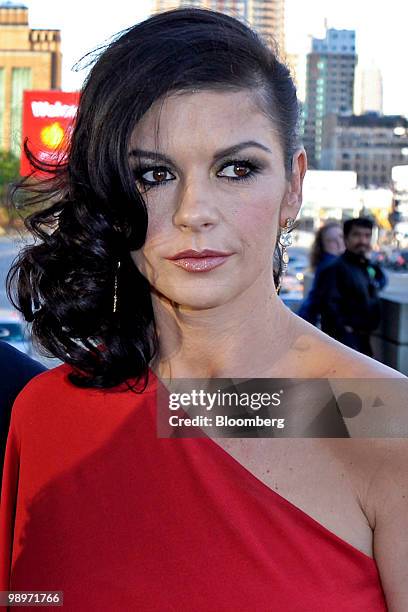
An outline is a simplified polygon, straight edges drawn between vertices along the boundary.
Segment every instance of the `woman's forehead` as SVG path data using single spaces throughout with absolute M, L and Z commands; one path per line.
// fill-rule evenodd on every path
M 241 141 L 259 139 L 275 147 L 279 142 L 279 136 L 273 122 L 260 110 L 255 94 L 247 90 L 235 92 L 219 92 L 203 90 L 197 93 L 184 92 L 170 95 L 166 99 L 155 102 L 134 128 L 131 139 L 131 148 L 166 151 L 187 146 L 191 149 L 197 146 L 213 149 L 231 145 Z

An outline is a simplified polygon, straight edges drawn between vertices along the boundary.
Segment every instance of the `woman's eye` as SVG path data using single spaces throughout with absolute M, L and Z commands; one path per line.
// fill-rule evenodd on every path
M 155 167 L 153 168 L 140 168 L 135 170 L 135 176 L 137 180 L 141 183 L 146 186 L 155 186 L 161 184 L 163 184 L 175 179 L 174 175 L 169 172 L 167 168 L 163 167 Z M 169 174 L 172 178 L 168 178 Z
M 255 174 L 260 171 L 260 167 L 248 160 L 229 160 L 224 163 L 217 176 L 230 181 L 247 181 L 255 178 Z M 139 167 L 134 170 L 134 174 L 137 181 L 146 188 L 150 188 L 167 184 L 175 179 L 175 176 L 165 167 L 156 166 L 158 167 Z
M 239 181 L 240 180 L 248 180 L 254 178 L 254 175 L 259 171 L 259 167 L 253 163 L 248 160 L 239 160 L 235 161 L 229 161 L 224 164 L 220 171 L 225 174 L 218 173 L 218 175 L 229 180 Z

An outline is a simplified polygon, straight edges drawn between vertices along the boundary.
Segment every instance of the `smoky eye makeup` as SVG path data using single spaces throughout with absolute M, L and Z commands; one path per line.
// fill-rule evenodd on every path
M 238 172 L 237 176 L 228 176 L 224 174 L 220 177 L 230 181 L 245 181 L 254 180 L 257 174 L 263 169 L 263 165 L 258 161 L 253 159 L 246 158 L 242 159 L 232 159 L 224 160 L 217 172 L 218 174 L 231 166 L 233 172 Z M 240 175 L 239 172 L 243 170 L 245 173 Z
M 215 174 L 221 179 L 231 182 L 242 182 L 254 180 L 257 174 L 261 172 L 265 164 L 254 158 L 244 157 L 246 158 L 236 158 L 226 159 L 219 163 Z M 134 166 L 132 170 L 136 181 L 146 189 L 167 185 L 177 178 L 171 169 L 162 163 L 146 162 L 139 160 Z M 228 168 L 232 168 L 228 171 L 233 174 L 228 175 L 225 173 Z

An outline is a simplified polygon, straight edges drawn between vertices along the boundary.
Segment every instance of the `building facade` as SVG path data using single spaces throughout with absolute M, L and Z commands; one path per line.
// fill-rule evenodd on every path
M 351 30 L 345 30 L 327 29 L 325 39 L 312 38 L 312 50 L 307 56 L 306 83 L 306 96 L 304 108 L 304 142 L 308 157 L 310 167 L 316 169 L 322 169 L 322 153 L 324 121 L 325 115 L 332 114 L 353 114 L 355 68 L 357 60 L 355 41 L 355 32 Z
M 0 149 L 12 152 L 19 156 L 21 147 L 21 132 L 23 91 L 27 89 L 61 89 L 61 65 L 60 30 L 30 29 L 28 22 L 28 9 L 24 4 L 7 1 L 0 3 Z
M 304 105 L 306 93 L 306 56 L 302 54 L 286 53 L 285 58 L 286 63 L 290 70 L 291 74 L 296 86 L 297 92 L 297 96 L 300 102 Z
M 369 112 L 383 113 L 383 83 L 381 71 L 373 62 L 369 65 L 365 66 L 357 66 L 356 79 L 354 114 L 359 115 Z
M 391 183 L 393 166 L 408 164 L 408 120 L 401 116 L 383 116 L 376 113 L 367 113 L 363 115 L 340 116 L 334 114 L 326 116 L 324 128 L 324 138 L 322 152 L 322 168 L 329 170 L 347 170 L 356 172 L 358 185 L 364 187 L 389 187 Z
M 408 165 L 401 166 L 397 165 L 392 170 L 393 209 L 392 211 L 393 217 L 391 220 L 395 234 L 395 237 L 400 247 L 408 249 Z
M 176 0 L 155 0 L 154 5 L 154 12 L 166 10 L 186 5 L 212 9 L 242 18 L 248 22 L 257 31 L 268 39 L 271 36 L 278 47 L 280 54 L 284 55 L 285 49 L 285 0 L 189 0 L 185 2 Z

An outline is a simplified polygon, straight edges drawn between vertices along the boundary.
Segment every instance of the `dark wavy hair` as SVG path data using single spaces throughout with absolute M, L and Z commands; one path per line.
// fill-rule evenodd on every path
M 182 8 L 156 14 L 121 33 L 98 54 L 84 84 L 66 161 L 48 165 L 35 158 L 26 142 L 25 151 L 35 169 L 51 173 L 51 177 L 34 184 L 32 179 L 21 181 L 12 197 L 25 196 L 26 203 L 41 205 L 24 222 L 36 241 L 23 249 L 9 272 L 7 286 L 9 296 L 28 322 L 32 322 L 32 338 L 42 352 L 52 355 L 72 365 L 71 382 L 81 387 L 110 388 L 131 380 L 147 382 L 149 364 L 158 352 L 158 343 L 148 281 L 139 273 L 128 252 L 141 248 L 145 240 L 148 219 L 144 200 L 136 185 L 128 159 L 129 140 L 135 126 L 154 102 L 172 93 L 182 93 L 196 87 L 222 91 L 253 90 L 259 101 L 259 108 L 277 127 L 284 156 L 286 174 L 290 177 L 293 154 L 298 147 L 299 107 L 294 84 L 288 69 L 278 58 L 271 45 L 245 24 L 233 17 L 206 9 Z M 118 260 L 121 264 L 118 280 L 118 310 L 113 312 L 113 291 Z M 278 246 L 275 251 L 274 282 L 279 282 L 282 263 Z

